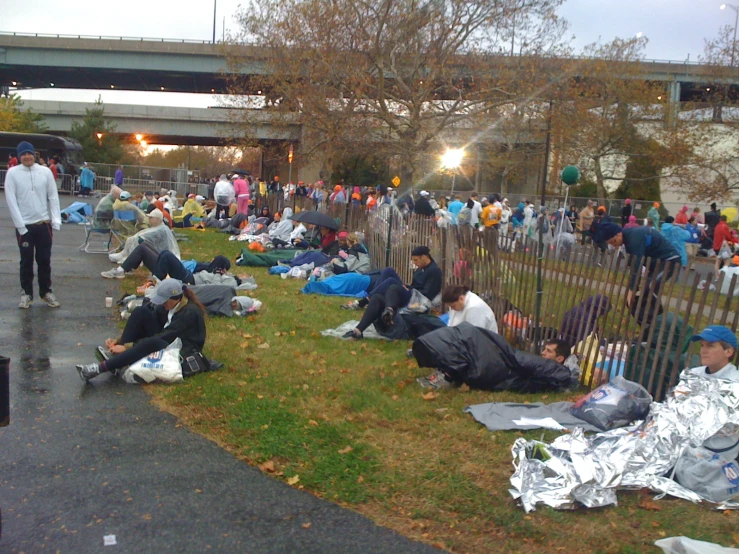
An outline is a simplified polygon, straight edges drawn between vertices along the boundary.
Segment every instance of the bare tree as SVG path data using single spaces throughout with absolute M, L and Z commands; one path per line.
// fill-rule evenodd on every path
M 240 14 L 241 33 L 226 54 L 234 75 L 254 56 L 254 48 L 239 45 L 259 39 L 268 74 L 261 80 L 234 78 L 232 91 L 238 107 L 241 97 L 257 88 L 270 99 L 266 103 L 270 116 L 287 124 L 300 124 L 305 131 L 304 155 L 318 157 L 329 167 L 345 153 L 370 152 L 401 159 L 401 177 L 406 184 L 433 167 L 428 153 L 439 150 L 442 144 L 457 140 L 456 129 L 470 122 L 487 120 L 501 107 L 525 102 L 547 90 L 551 76 L 543 71 L 542 56 L 564 52 L 560 42 L 566 24 L 555 15 L 563 0 L 253 0 Z M 235 110 L 242 123 L 256 115 L 254 110 Z M 512 43 L 518 56 L 509 56 Z

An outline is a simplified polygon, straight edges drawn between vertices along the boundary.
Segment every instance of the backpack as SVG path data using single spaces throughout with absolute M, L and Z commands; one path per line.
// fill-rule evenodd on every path
M 460 210 L 457 217 L 457 221 L 458 225 L 471 224 L 471 209 L 466 206 Z

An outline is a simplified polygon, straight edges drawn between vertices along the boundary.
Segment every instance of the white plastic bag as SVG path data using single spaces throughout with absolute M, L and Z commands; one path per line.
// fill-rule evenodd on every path
M 137 384 L 142 380 L 147 383 L 157 380 L 167 383 L 175 383 L 183 380 L 180 358 L 181 340 L 178 338 L 165 348 L 165 349 L 155 352 L 131 365 L 122 375 L 123 379 L 128 383 Z
M 663 554 L 739 554 L 739 549 L 720 546 L 716 544 L 697 540 L 682 536 L 678 537 L 670 537 L 656 541 L 655 545 L 662 549 Z
M 705 499 L 716 503 L 725 501 L 739 494 L 739 468 L 736 462 L 730 458 L 725 458 L 703 447 L 687 448 L 678 461 L 675 468 L 675 480 L 684 487 L 695 492 Z

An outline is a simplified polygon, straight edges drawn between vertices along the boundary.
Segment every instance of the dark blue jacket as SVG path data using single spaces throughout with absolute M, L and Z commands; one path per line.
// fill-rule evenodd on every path
M 635 257 L 632 274 L 629 285 L 630 290 L 634 288 L 641 266 L 644 262 L 643 258 L 650 258 L 649 271 L 652 271 L 656 266 L 658 260 L 680 260 L 680 255 L 671 242 L 658 231 L 651 227 L 644 226 L 634 227 L 635 228 L 622 229 L 624 246 L 627 253 Z

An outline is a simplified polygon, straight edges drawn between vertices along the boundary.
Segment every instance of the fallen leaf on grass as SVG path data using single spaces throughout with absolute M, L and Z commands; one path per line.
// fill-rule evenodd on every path
M 440 409 L 435 409 L 435 412 L 440 413 L 440 414 L 445 412 L 448 411 L 448 408 L 438 408 Z
M 398 400 L 399 396 L 398 398 L 398 395 L 395 395 L 395 394 L 391 396 L 392 400 Z
M 250 334 L 242 334 L 242 337 L 246 339 L 251 339 L 252 337 L 252 335 Z
M 305 529 L 309 529 L 311 527 L 312 523 L 311 522 L 308 522 L 301 524 L 301 527 Z
M 358 355 L 357 354 L 357 352 L 355 351 L 350 351 L 350 354 L 354 356 Z
M 647 510 L 658 511 L 662 511 L 662 506 L 654 501 L 650 498 L 643 498 L 639 503 L 639 507 Z
M 298 483 L 300 479 L 298 474 L 293 476 L 287 479 L 287 483 L 290 485 L 294 485 Z
M 240 344 L 240 348 L 244 349 L 249 347 L 249 342 L 247 341 L 245 341 Z
M 317 426 L 319 425 L 317 421 L 313 420 L 309 420 L 308 424 L 312 426 Z
M 433 400 L 438 396 L 432 391 L 422 395 L 423 400 L 429 401 Z
M 364 480 L 363 476 L 360 475 L 357 479 L 357 483 L 362 483 Z
M 269 343 L 265 343 L 259 344 L 257 348 L 262 349 L 269 349 L 270 347 Z
M 340 373 L 345 373 L 343 374 L 350 373 L 351 370 L 349 369 L 342 369 L 341 368 Z
M 346 454 L 352 451 L 353 449 L 352 447 L 348 446 L 345 447 L 345 448 L 338 450 L 338 453 L 341 454 Z

